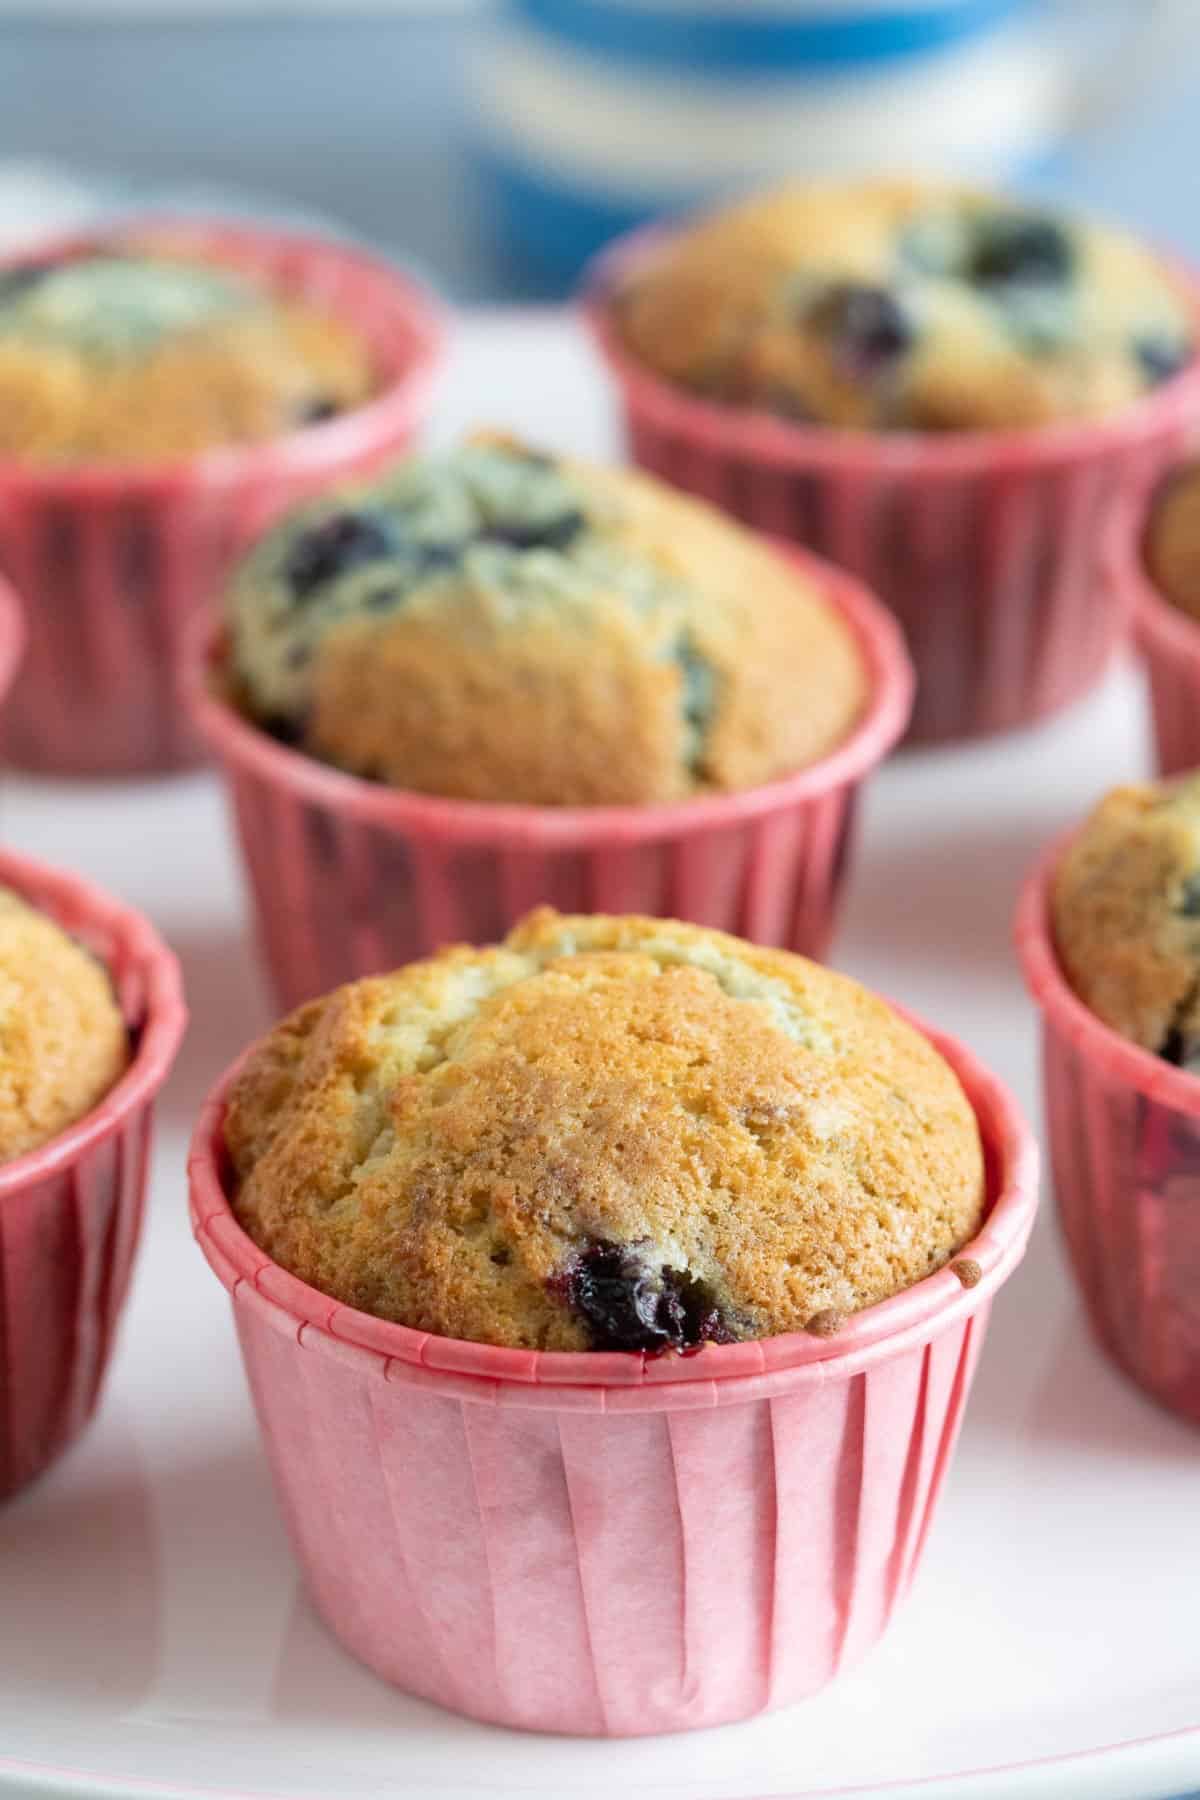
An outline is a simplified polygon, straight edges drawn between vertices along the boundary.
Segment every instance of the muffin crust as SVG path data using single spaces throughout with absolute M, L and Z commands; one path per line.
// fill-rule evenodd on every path
M 558 805 L 654 803 L 753 786 L 810 764 L 847 736 L 866 700 L 866 674 L 851 632 L 811 582 L 748 533 L 710 508 L 643 476 L 548 456 L 493 436 L 438 457 L 409 460 L 381 479 L 297 511 L 259 543 L 236 575 L 227 607 L 234 697 L 251 718 L 318 758 L 397 787 L 467 800 Z
M 544 908 L 530 916 L 495 950 L 454 949 L 392 974 L 349 985 L 288 1017 L 254 1052 L 231 1093 L 225 1123 L 240 1222 L 265 1252 L 290 1271 L 348 1305 L 430 1332 L 494 1344 L 563 1350 L 680 1348 L 801 1329 L 820 1330 L 932 1273 L 975 1233 L 984 1203 L 984 1173 L 976 1121 L 953 1073 L 928 1042 L 853 981 L 806 961 L 690 925 L 644 918 L 562 917 Z
M 125 240 L 76 259 L 0 269 L 0 455 L 47 461 L 151 461 L 192 455 L 220 445 L 255 443 L 336 414 L 368 398 L 372 378 L 366 346 L 335 319 L 306 304 L 277 297 L 233 268 L 173 253 L 170 238 L 142 243 Z
M 8 1161 L 49 1141 L 90 1112 L 126 1069 L 130 1054 L 128 1033 L 105 969 L 54 922 L 5 888 L 0 888 L 0 1161 Z
M 614 320 L 628 348 L 657 374 L 714 400 L 773 411 L 786 418 L 856 429 L 983 430 L 1100 417 L 1119 411 L 1182 367 L 1194 355 L 1194 322 L 1162 266 L 1136 243 L 1115 232 L 966 188 L 907 181 L 875 181 L 841 185 L 788 187 L 745 201 L 687 228 L 634 271 L 614 302 Z
M 1178 783 L 1122 787 L 1111 792 L 1096 807 L 1063 859 L 1055 879 L 1052 900 L 1054 932 L 1064 971 L 1073 988 L 1094 1013 L 1121 1035 L 1170 1062 L 1200 1074 L 1200 774 Z

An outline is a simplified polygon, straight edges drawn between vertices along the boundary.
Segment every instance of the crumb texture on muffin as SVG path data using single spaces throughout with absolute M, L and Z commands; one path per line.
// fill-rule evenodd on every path
M 941 184 L 877 181 L 783 188 L 706 217 L 642 260 L 613 299 L 614 323 L 630 351 L 661 376 L 715 400 L 772 411 L 788 419 L 861 429 L 967 430 L 1024 427 L 1114 414 L 1183 367 L 1194 352 L 1194 321 L 1164 267 L 1136 243 L 1115 231 L 1051 214 L 1009 198 Z
M 6 1161 L 42 1145 L 85 1116 L 99 1102 L 126 1069 L 130 1057 L 129 1037 L 106 969 L 54 922 L 6 888 L 0 888 L 0 1161 Z
M 542 908 L 491 950 L 456 948 L 391 974 L 350 984 L 292 1014 L 255 1050 L 232 1089 L 224 1125 L 240 1222 L 264 1251 L 291 1272 L 348 1305 L 431 1333 L 530 1348 L 664 1350 L 823 1326 L 893 1294 L 936 1270 L 977 1231 L 984 1202 L 984 1168 L 975 1116 L 951 1068 L 921 1035 L 853 981 L 802 959 L 698 927 L 646 918 L 564 917 Z
M 22 264 L 0 271 L 0 454 L 37 460 L 148 460 L 186 456 L 220 445 L 257 443 L 339 413 L 369 397 L 371 374 L 367 346 L 338 321 L 307 304 L 274 295 L 235 268 L 174 253 L 170 239 L 160 243 L 121 242 L 60 262 Z
M 1200 1075 L 1200 774 L 1177 783 L 1121 787 L 1109 793 L 1094 810 L 1063 858 L 1052 886 L 1053 932 L 1065 975 L 1080 998 L 1104 1022 L 1137 1045 Z
M 1166 479 L 1152 501 L 1144 541 L 1144 553 L 1150 578 L 1163 597 L 1189 615 L 1200 621 L 1200 462 L 1190 462 Z
M 446 454 L 406 461 L 379 479 L 301 508 L 265 537 L 236 572 L 227 607 L 235 698 L 251 718 L 317 757 L 393 786 L 460 799 L 545 805 L 638 804 L 750 787 L 801 768 L 832 749 L 851 730 L 865 699 L 866 675 L 853 635 L 813 583 L 734 522 L 644 476 L 546 456 L 507 439 L 481 438 Z

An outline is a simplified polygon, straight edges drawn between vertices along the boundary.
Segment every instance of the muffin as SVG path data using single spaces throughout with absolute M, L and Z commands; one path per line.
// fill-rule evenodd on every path
M 628 350 L 653 372 L 710 400 L 773 412 L 786 419 L 861 430 L 979 431 L 1103 418 L 1119 412 L 1185 366 L 1194 353 L 1193 319 L 1160 261 L 1124 235 L 1008 198 L 949 185 L 884 180 L 845 185 L 786 187 L 705 218 L 641 261 L 613 302 L 615 325 Z
M 178 691 L 182 645 L 192 620 L 209 609 L 266 508 L 277 509 L 378 467 L 406 448 L 423 416 L 441 344 L 440 309 L 415 281 L 352 245 L 258 224 L 182 217 L 137 221 L 59 242 L 0 266 L 0 565 L 35 619 L 18 685 L 0 721 L 0 754 L 7 763 L 49 774 L 157 773 L 195 763 L 203 752 Z
M 155 1100 L 173 1064 L 187 1021 L 177 961 L 144 917 L 76 877 L 0 848 L 0 1296 L 0 1502 L 38 1477 L 82 1431 L 97 1405 L 116 1340 L 140 1237 L 153 1144 Z
M 1200 1423 L 1200 1339 L 1197 1334 L 1197 1272 L 1200 1268 L 1200 918 L 1200 774 L 1178 782 L 1122 787 L 1107 794 L 1076 833 L 1048 850 L 1027 879 L 1018 911 L 1016 938 L 1025 978 L 1040 1014 L 1047 1136 L 1058 1212 L 1074 1274 L 1098 1341 L 1115 1362 L 1161 1404 Z
M 1052 895 L 1053 933 L 1064 971 L 1077 995 L 1102 1021 L 1125 1038 L 1174 1065 L 1200 1074 L 1200 779 L 1199 775 L 1175 784 L 1132 786 L 1115 789 L 1100 802 L 1062 859 L 1054 879 Z
M 984 1168 L 975 1116 L 954 1074 L 928 1041 L 851 980 L 799 958 L 686 924 L 635 917 L 565 917 L 541 908 L 492 950 L 452 949 L 424 962 L 343 988 L 291 1015 L 255 1050 L 232 1089 L 224 1121 L 238 1220 L 262 1250 L 291 1273 L 351 1307 L 428 1332 L 487 1344 L 553 1350 L 681 1350 L 802 1330 L 821 1332 L 938 1270 L 979 1228 L 984 1200 Z
M 53 1139 L 92 1110 L 126 1070 L 130 1059 L 129 1037 L 106 969 L 57 924 L 6 887 L 0 887 L 0 1016 L 4 1021 L 0 1052 L 0 1161 L 9 1161 Z
M 360 335 L 307 301 L 274 296 L 261 282 L 227 264 L 173 252 L 171 239 L 101 243 L 68 258 L 15 265 L 0 273 L 0 455 L 38 461 L 148 461 L 189 456 L 223 445 L 257 443 L 334 416 L 368 399 L 373 385 L 369 349 Z
M 1107 576 L 1101 549 L 1117 508 L 1171 462 L 1200 414 L 1200 360 L 1194 355 L 1200 294 L 1193 276 L 1111 231 L 947 184 L 884 181 L 782 190 L 694 224 L 632 233 L 598 257 L 584 288 L 584 313 L 613 384 L 633 457 L 640 467 L 722 506 L 750 526 L 806 546 L 865 580 L 901 622 L 918 678 L 910 739 L 941 743 L 1026 727 L 1083 698 L 1103 677 L 1129 630 L 1128 594 Z
M 391 786 L 458 799 L 543 805 L 652 804 L 753 787 L 808 765 L 846 738 L 864 706 L 868 682 L 853 635 L 806 577 L 714 510 L 644 477 L 541 454 L 509 440 L 490 438 L 398 466 L 374 484 L 334 494 L 288 517 L 255 548 L 234 578 L 227 606 L 231 675 L 236 701 L 251 719 L 313 756 Z

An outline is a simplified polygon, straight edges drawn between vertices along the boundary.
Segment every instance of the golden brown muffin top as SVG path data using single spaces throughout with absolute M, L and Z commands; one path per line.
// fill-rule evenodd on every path
M 292 1014 L 254 1051 L 233 1088 L 224 1122 L 241 1224 L 269 1257 L 345 1304 L 428 1332 L 501 1345 L 561 1350 L 680 1348 L 831 1325 L 936 1271 L 979 1227 L 985 1176 L 976 1120 L 953 1072 L 928 1041 L 852 980 L 797 957 L 683 923 L 635 917 L 562 917 L 545 908 L 530 915 L 494 950 L 456 948 L 388 975 L 350 984 Z
M 160 460 L 191 455 L 219 445 L 256 443 L 337 414 L 367 399 L 373 383 L 368 348 L 358 335 L 317 307 L 276 294 L 234 267 L 175 252 L 171 238 L 121 241 L 72 258 L 0 268 L 0 455 L 50 461 Z
M 1052 886 L 1053 931 L 1064 972 L 1080 998 L 1099 1018 L 1129 1040 L 1177 1065 L 1200 1073 L 1200 774 L 1177 783 L 1120 787 L 1103 797 L 1063 857 Z
M 45 1143 L 91 1112 L 126 1069 L 130 1057 L 129 1037 L 106 969 L 50 919 L 5 888 L 0 888 L 0 1161 L 10 1160 Z
M 1023 427 L 1117 413 L 1184 366 L 1194 356 L 1195 323 L 1163 266 L 1140 245 L 1117 232 L 1051 214 L 1026 202 L 943 183 L 877 180 L 783 187 L 703 218 L 636 263 L 613 302 L 613 319 L 629 350 L 658 374 L 711 399 L 771 411 L 796 421 L 860 429 L 968 430 Z
M 830 751 L 850 732 L 866 700 L 866 674 L 851 630 L 810 578 L 719 512 L 645 476 L 546 455 L 494 436 L 437 456 L 409 459 L 380 479 L 297 510 L 265 538 L 237 571 L 227 609 L 236 700 L 253 719 L 316 757 L 397 787 L 466 800 L 561 805 L 656 803 L 750 787 L 801 768 Z
M 1151 505 L 1144 541 L 1144 553 L 1149 576 L 1163 597 L 1187 614 L 1200 621 L 1200 463 L 1192 462 L 1177 470 L 1161 485 Z

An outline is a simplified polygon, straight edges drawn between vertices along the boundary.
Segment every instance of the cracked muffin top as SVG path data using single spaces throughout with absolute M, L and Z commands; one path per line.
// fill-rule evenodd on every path
M 853 727 L 866 698 L 866 677 L 852 633 L 811 580 L 717 511 L 641 475 L 551 457 L 496 437 L 404 463 L 371 484 L 335 493 L 288 516 L 252 552 L 235 575 L 227 610 L 232 699 L 251 719 L 317 758 L 397 787 L 466 800 L 560 805 L 653 803 L 757 785 L 800 768 L 831 750 Z
M 255 443 L 330 417 L 369 398 L 372 377 L 367 346 L 341 323 L 312 306 L 277 295 L 231 266 L 172 254 L 169 237 L 161 241 L 122 240 L 75 257 L 0 269 L 0 455 L 41 460 L 155 460 L 191 455 L 219 445 Z
M 1200 778 L 1200 774 L 1177 783 L 1121 787 L 1109 793 L 1093 811 L 1061 862 L 1053 884 L 1052 917 L 1058 952 L 1069 982 L 1087 1006 L 1117 1033 L 1175 1065 L 1200 1075 Z
M 433 1333 L 500 1345 L 559 1350 L 675 1350 L 808 1328 L 820 1332 L 934 1272 L 977 1231 L 984 1202 L 984 1170 L 976 1119 L 954 1073 L 928 1041 L 854 981 L 800 958 L 687 924 L 636 917 L 562 917 L 545 908 L 530 915 L 495 949 L 454 948 L 394 973 L 348 985 L 290 1015 L 252 1053 L 230 1095 L 224 1126 L 239 1221 L 258 1245 L 288 1271 L 350 1306 Z
M 1171 474 L 1161 485 L 1151 503 L 1143 544 L 1146 566 L 1151 579 L 1163 598 L 1200 622 L 1200 462 L 1191 462 Z
M 126 1070 L 130 1056 L 129 1037 L 106 968 L 54 922 L 6 888 L 0 887 L 0 1161 L 7 1161 L 43 1145 L 90 1112 Z
M 952 186 L 876 180 L 849 185 L 791 186 L 744 202 L 686 228 L 640 261 L 612 302 L 614 323 L 629 350 L 657 374 L 713 400 L 771 411 L 794 421 L 861 429 L 969 430 L 1024 427 L 1114 414 L 1182 368 L 1194 355 L 1194 319 L 1163 265 L 1137 243 L 1116 232 L 1048 213 L 1016 200 Z

